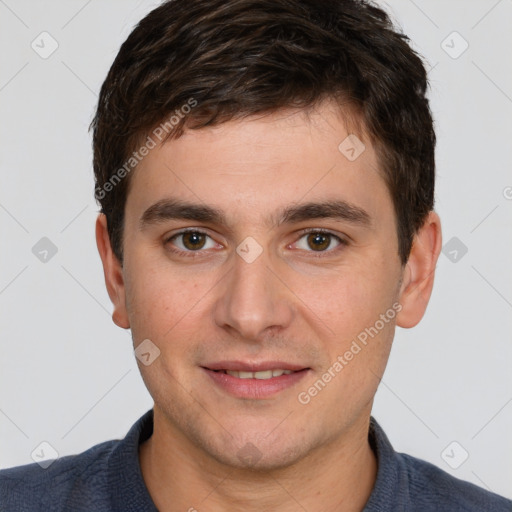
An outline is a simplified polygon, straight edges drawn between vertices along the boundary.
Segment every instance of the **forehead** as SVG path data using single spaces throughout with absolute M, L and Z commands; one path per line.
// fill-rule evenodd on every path
M 208 205 L 239 219 L 250 218 L 268 221 L 273 212 L 282 211 L 285 205 L 317 202 L 321 200 L 342 200 L 375 216 L 379 207 L 389 207 L 390 198 L 379 168 L 374 148 L 363 134 L 350 133 L 344 118 L 332 104 L 324 104 L 311 111 L 287 110 L 230 121 L 214 126 L 195 130 L 189 129 L 179 138 L 170 140 L 152 150 L 139 164 L 133 175 L 127 202 L 127 211 L 136 210 L 140 217 L 146 209 L 170 196 L 192 203 Z

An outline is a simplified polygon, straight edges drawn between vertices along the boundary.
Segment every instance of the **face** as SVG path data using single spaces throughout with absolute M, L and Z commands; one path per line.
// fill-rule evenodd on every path
M 215 127 L 187 131 L 183 136 L 151 150 L 133 174 L 125 212 L 124 262 L 116 294 L 116 324 L 131 328 L 135 348 L 144 340 L 151 339 L 150 361 L 159 349 L 160 353 L 148 366 L 139 363 L 142 375 L 155 403 L 155 414 L 166 420 L 160 428 L 217 461 L 234 466 L 252 464 L 264 468 L 286 467 L 318 449 L 343 440 L 355 426 L 367 422 L 376 389 L 388 358 L 403 289 L 394 210 L 372 144 L 360 134 L 366 149 L 355 159 L 350 147 L 341 152 L 338 146 L 349 134 L 336 108 L 327 102 L 308 114 L 295 110 L 230 122 Z

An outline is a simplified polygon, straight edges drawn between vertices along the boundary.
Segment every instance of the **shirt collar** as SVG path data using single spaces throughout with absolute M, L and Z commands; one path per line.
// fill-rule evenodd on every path
M 383 430 L 377 422 L 375 418 L 371 417 L 368 439 L 371 447 L 376 455 L 378 468 L 376 481 L 369 499 L 362 512 L 402 512 L 406 510 L 409 502 L 408 490 L 407 473 L 401 466 L 400 460 Z M 401 497 L 399 506 L 397 496 Z

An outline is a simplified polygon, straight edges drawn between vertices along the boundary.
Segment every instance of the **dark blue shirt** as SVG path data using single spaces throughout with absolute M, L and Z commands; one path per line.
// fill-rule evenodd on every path
M 151 409 L 134 424 L 125 438 L 101 443 L 80 454 L 59 458 L 45 470 L 36 463 L 0 471 L 0 511 L 5 512 L 55 512 L 59 511 L 86 512 L 153 512 L 157 510 L 143 481 L 138 458 L 138 446 L 151 436 L 153 428 L 153 415 Z M 378 459 L 378 475 L 373 491 L 363 512 L 403 512 L 408 511 L 433 512 L 512 512 L 512 502 L 469 483 L 455 478 L 431 464 L 407 455 L 395 452 L 385 434 L 372 417 L 370 426 L 369 439 Z

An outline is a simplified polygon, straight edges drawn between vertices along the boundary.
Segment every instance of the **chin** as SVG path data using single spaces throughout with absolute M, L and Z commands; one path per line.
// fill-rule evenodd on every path
M 312 440 L 305 439 L 298 429 L 292 430 L 283 429 L 278 432 L 278 422 L 270 421 L 258 428 L 253 425 L 244 425 L 242 421 L 235 429 L 231 428 L 228 430 L 233 434 L 233 438 L 224 431 L 224 435 L 215 434 L 203 437 L 202 442 L 203 449 L 208 452 L 211 457 L 220 463 L 240 470 L 244 469 L 259 472 L 266 472 L 286 468 L 296 463 L 306 456 L 315 444 Z M 210 438 L 207 442 L 205 438 Z
M 277 471 L 291 466 L 300 460 L 305 454 L 303 445 L 299 446 L 290 446 L 284 447 L 277 443 L 271 446 L 258 448 L 253 444 L 249 442 L 239 449 L 221 452 L 216 450 L 215 453 L 210 454 L 216 461 L 225 465 L 241 470 L 245 470 L 253 472 L 267 473 L 270 471 Z

